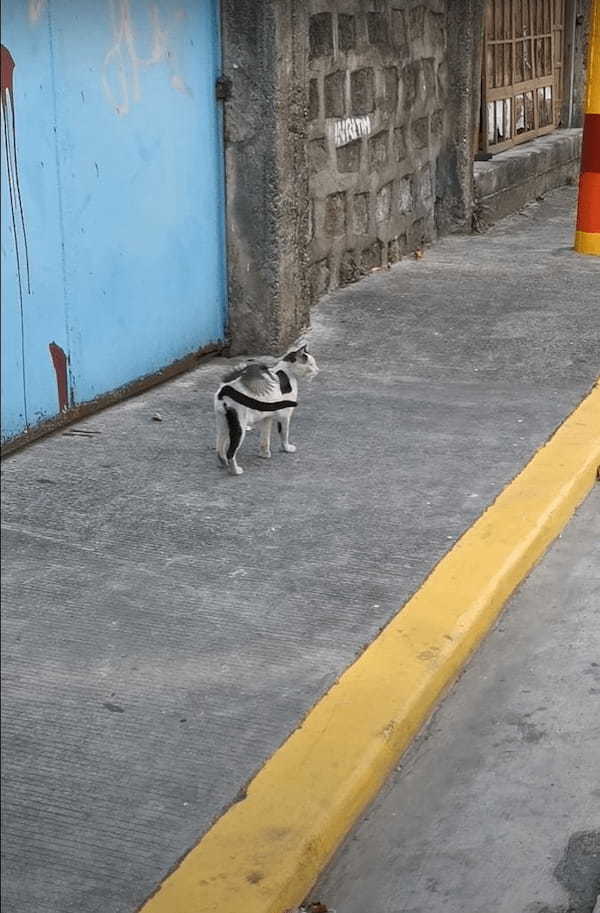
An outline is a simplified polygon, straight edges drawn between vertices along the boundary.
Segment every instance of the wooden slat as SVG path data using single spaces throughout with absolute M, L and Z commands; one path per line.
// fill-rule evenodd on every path
M 529 80 L 520 82 L 507 87 L 501 87 L 488 89 L 486 95 L 488 101 L 494 101 L 503 98 L 509 97 L 513 95 L 519 95 L 539 87 L 552 86 L 553 81 L 551 76 L 542 76 L 537 79 Z
M 504 69 L 505 75 L 504 86 L 508 86 L 512 84 L 513 76 L 512 70 L 513 66 L 512 60 L 513 58 L 513 47 L 512 43 L 507 43 L 504 48 Z
M 506 41 L 499 39 L 488 40 L 488 45 L 495 45 L 511 43 L 513 42 Z M 551 38 L 553 32 L 549 31 L 546 33 L 541 33 L 535 36 L 537 38 Z M 514 40 L 518 41 L 523 39 L 518 38 Z
M 481 74 L 482 85 L 481 90 L 480 117 L 480 128 L 479 132 L 480 148 L 484 154 L 488 154 L 488 117 L 487 94 L 489 92 L 488 71 L 487 64 L 488 42 L 490 34 L 489 21 L 491 4 L 488 0 L 485 11 L 482 47 Z

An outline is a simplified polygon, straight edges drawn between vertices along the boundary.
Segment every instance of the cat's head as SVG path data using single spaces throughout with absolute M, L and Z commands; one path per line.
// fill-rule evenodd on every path
M 313 377 L 320 372 L 315 359 L 308 351 L 307 345 L 303 344 L 298 348 L 295 347 L 287 352 L 282 361 L 288 362 L 291 370 L 296 376 Z

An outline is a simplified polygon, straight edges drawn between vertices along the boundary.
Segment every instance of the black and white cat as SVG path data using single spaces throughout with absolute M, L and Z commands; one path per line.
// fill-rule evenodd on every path
M 260 457 L 271 458 L 270 438 L 273 420 L 276 420 L 281 442 L 281 449 L 285 452 L 295 452 L 296 447 L 289 442 L 289 428 L 293 411 L 297 404 L 299 377 L 314 377 L 319 370 L 314 357 L 308 353 L 306 344 L 289 351 L 279 360 L 270 365 L 263 362 L 250 362 L 238 367 L 224 376 L 214 398 L 216 421 L 216 451 L 222 465 L 228 467 L 231 474 L 238 475 L 244 472 L 235 459 L 247 431 L 260 425 Z

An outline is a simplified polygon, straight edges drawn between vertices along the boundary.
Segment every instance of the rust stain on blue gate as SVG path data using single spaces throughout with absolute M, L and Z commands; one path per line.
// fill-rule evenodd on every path
M 226 319 L 221 126 L 214 88 L 220 66 L 217 0 L 156 0 L 3 0 L 2 21 L 2 434 L 3 442 L 62 412 L 159 370 L 194 351 L 223 339 Z

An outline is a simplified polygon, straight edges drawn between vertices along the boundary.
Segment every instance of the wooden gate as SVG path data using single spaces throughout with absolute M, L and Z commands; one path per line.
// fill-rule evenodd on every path
M 565 0 L 489 0 L 486 14 L 483 57 L 482 112 L 481 144 L 483 153 L 495 153 L 553 130 L 559 125 L 563 81 Z

